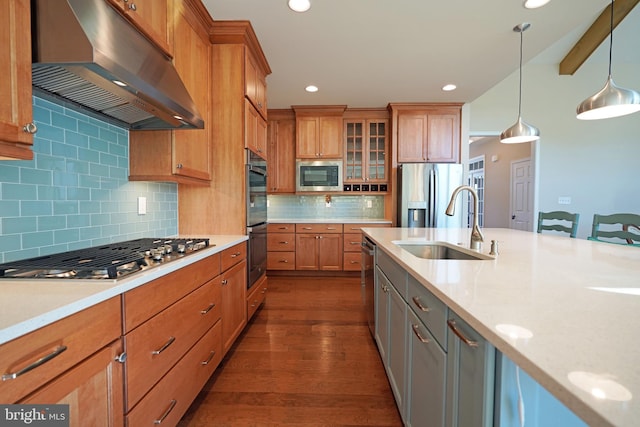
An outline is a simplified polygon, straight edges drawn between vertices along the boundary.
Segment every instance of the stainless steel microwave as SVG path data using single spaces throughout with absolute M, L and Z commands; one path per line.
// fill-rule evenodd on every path
M 300 192 L 311 191 L 317 191 L 321 192 L 328 191 L 342 191 L 343 183 L 343 165 L 341 160 L 326 160 L 310 161 L 298 160 L 296 163 L 296 191 Z

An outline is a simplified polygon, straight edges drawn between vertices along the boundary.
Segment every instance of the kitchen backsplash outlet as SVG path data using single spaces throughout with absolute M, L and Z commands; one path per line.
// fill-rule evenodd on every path
M 172 183 L 128 182 L 129 154 L 129 136 L 128 131 L 35 96 L 33 102 L 34 120 L 38 128 L 33 145 L 34 159 L 29 161 L 0 161 L 0 262 L 5 262 L 136 238 L 175 236 L 178 232 L 177 209 L 177 185 Z M 147 201 L 147 215 L 138 215 L 138 197 L 145 197 Z
M 328 204 L 325 195 L 268 195 L 268 219 L 308 219 L 312 220 L 333 219 L 384 219 L 384 196 L 367 196 L 363 195 L 351 196 L 332 195 Z

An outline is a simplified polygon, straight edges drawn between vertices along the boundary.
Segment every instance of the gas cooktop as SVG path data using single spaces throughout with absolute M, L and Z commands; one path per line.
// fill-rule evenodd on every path
M 109 279 L 117 279 L 180 259 L 210 245 L 208 238 L 143 238 L 114 243 L 93 247 L 0 264 L 0 279 L 88 279 L 92 280 Z

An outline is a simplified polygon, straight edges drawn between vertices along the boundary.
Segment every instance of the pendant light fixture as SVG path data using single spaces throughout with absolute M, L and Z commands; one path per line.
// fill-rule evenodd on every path
M 519 76 L 519 90 L 518 117 L 516 123 L 500 134 L 500 142 L 505 143 L 521 143 L 534 141 L 540 139 L 540 133 L 538 129 L 522 120 L 521 115 L 522 93 L 522 82 L 523 36 L 523 32 L 530 28 L 530 23 L 523 23 L 514 27 L 512 31 L 520 33 L 520 53 Z
M 610 35 L 608 79 L 603 89 L 583 101 L 577 108 L 577 118 L 583 120 L 592 120 L 609 118 L 622 116 L 640 111 L 640 95 L 637 91 L 618 87 L 613 81 L 611 72 L 612 62 L 613 27 L 614 5 L 614 0 L 611 1 Z

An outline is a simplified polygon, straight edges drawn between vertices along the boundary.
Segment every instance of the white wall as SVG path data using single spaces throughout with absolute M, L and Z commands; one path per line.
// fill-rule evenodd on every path
M 575 118 L 575 110 L 579 102 L 603 88 L 607 75 L 607 65 L 602 63 L 592 64 L 588 61 L 572 76 L 559 76 L 557 65 L 543 64 L 528 64 L 523 69 L 523 95 L 522 118 L 540 129 L 541 139 L 537 143 L 538 158 L 537 169 L 537 206 L 540 211 L 563 210 L 580 213 L 579 238 L 586 238 L 590 233 L 593 213 L 631 212 L 640 214 L 640 187 L 638 177 L 640 154 L 640 113 L 606 120 L 582 121 Z M 518 70 L 470 104 L 470 134 L 493 132 L 500 132 L 513 124 L 517 117 L 518 87 Z M 615 82 L 620 86 L 640 91 L 640 64 L 618 64 L 614 63 L 612 74 Z M 558 196 L 571 196 L 571 205 L 558 205 Z

